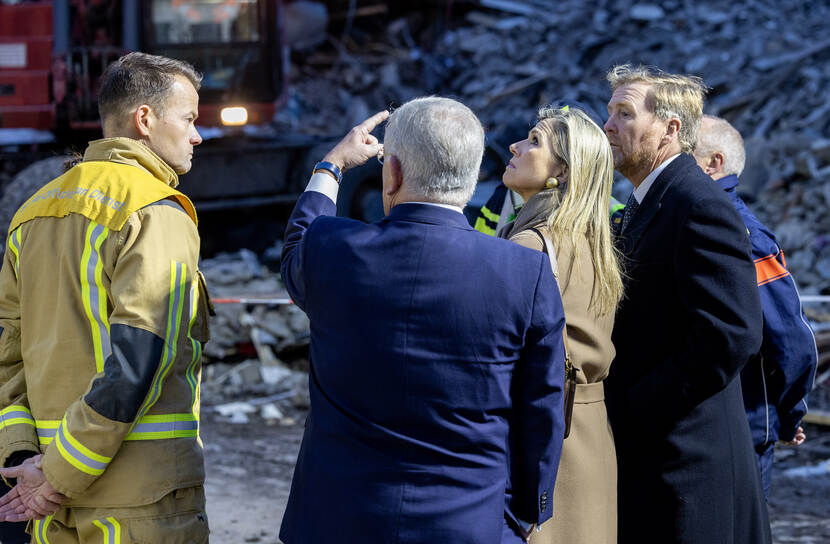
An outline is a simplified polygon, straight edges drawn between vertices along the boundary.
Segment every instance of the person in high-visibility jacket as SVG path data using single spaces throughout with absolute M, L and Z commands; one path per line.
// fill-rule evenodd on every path
M 773 234 L 750 210 L 737 193 L 738 179 L 745 166 L 745 150 L 741 134 L 724 119 L 706 115 L 702 119 L 694 156 L 699 166 L 724 189 L 744 222 L 751 244 L 764 320 L 763 339 L 760 355 L 748 363 L 741 372 L 742 392 L 765 495 L 769 496 L 775 442 L 779 439 L 791 445 L 800 445 L 806 437 L 801 426 L 801 420 L 806 415 L 808 395 L 813 386 L 818 360 L 815 338 L 804 314 L 795 280 L 787 268 L 784 253 Z
M 175 189 L 179 175 L 190 170 L 193 147 L 202 141 L 195 127 L 201 76 L 188 63 L 134 52 L 111 64 L 102 78 L 99 103 L 105 139 L 90 142 L 82 162 L 39 190 L 18 210 L 10 225 L 0 279 L 0 459 L 2 476 L 17 478 L 16 486 L 0 501 L 0 520 L 36 519 L 31 528 L 34 543 L 207 542 L 209 532 L 205 513 L 203 448 L 199 435 L 200 354 L 208 335 L 209 298 L 198 266 L 199 239 L 196 214 L 188 198 Z

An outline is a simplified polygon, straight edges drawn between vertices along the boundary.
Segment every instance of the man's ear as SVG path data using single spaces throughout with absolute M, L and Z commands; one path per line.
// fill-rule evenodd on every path
M 135 109 L 132 115 L 132 122 L 135 129 L 141 137 L 147 137 L 150 133 L 150 128 L 154 120 L 151 115 L 152 111 L 150 105 L 142 104 Z
M 668 122 L 666 127 L 665 132 L 663 139 L 663 143 L 668 143 L 675 139 L 679 138 L 679 133 L 681 126 L 681 121 L 676 118 L 671 118 Z
M 388 163 L 390 183 L 384 188 L 385 194 L 391 197 L 400 191 L 403 179 L 402 174 L 401 163 L 394 154 L 387 157 L 385 162 Z
M 708 156 L 705 162 L 704 172 L 712 177 L 718 174 L 722 175 L 725 161 L 725 157 L 723 153 L 719 151 L 715 151 Z

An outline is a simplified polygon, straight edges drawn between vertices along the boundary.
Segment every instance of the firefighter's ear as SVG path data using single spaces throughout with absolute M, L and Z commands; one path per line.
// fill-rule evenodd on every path
M 132 116 L 132 120 L 134 127 L 138 132 L 141 137 L 145 137 L 149 136 L 152 122 L 152 109 L 149 105 L 143 104 L 135 109 Z

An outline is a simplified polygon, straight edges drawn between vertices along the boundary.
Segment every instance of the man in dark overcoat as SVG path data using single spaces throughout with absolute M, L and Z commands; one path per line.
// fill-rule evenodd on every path
M 701 171 L 692 155 L 700 122 L 705 87 L 699 78 L 667 74 L 656 69 L 624 65 L 613 68 L 607 76 L 613 90 L 605 128 L 614 156 L 615 168 L 635 185 L 618 232 L 618 244 L 626 264 L 626 295 L 617 312 L 613 338 L 617 353 L 606 382 L 608 410 L 616 442 L 619 468 L 619 543 L 763 544 L 771 541 L 767 513 L 742 400 L 739 371 L 761 348 L 762 316 L 748 236 L 740 217 L 720 187 Z

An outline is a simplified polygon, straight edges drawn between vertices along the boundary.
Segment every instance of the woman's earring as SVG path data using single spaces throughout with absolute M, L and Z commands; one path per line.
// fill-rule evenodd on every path
M 553 189 L 558 187 L 559 185 L 559 181 L 556 177 L 551 177 L 546 180 L 545 184 L 545 188 L 548 189 Z

